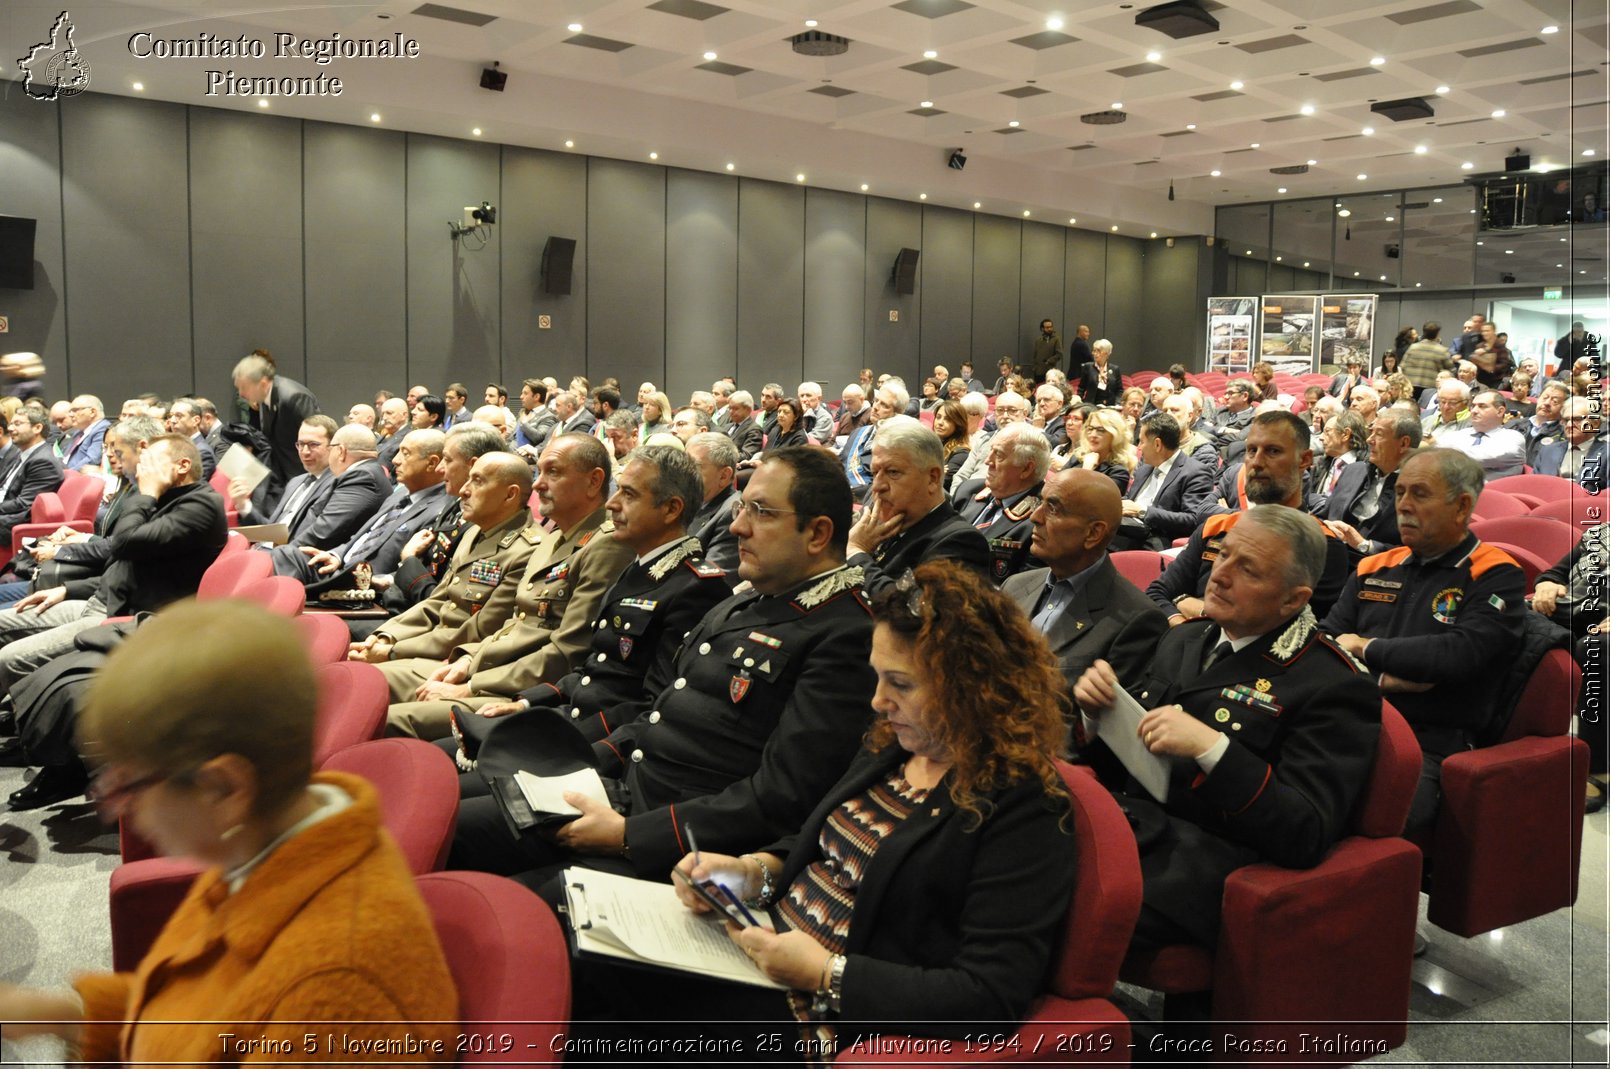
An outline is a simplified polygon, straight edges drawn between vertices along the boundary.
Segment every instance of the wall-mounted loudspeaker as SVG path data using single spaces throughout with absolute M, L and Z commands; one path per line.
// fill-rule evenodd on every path
M 571 293 L 573 261 L 577 240 L 555 236 L 548 238 L 543 251 L 541 263 L 541 290 L 545 294 L 567 295 Z
M 898 294 L 911 295 L 915 290 L 917 264 L 919 257 L 919 250 L 902 247 L 893 265 L 891 279 Z

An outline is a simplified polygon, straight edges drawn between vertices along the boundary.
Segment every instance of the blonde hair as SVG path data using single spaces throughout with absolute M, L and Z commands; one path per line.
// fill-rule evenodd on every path
M 1130 438 L 1130 430 L 1118 411 L 1108 408 L 1098 408 L 1086 417 L 1085 428 L 1096 427 L 1108 431 L 1112 442 L 1109 461 L 1120 465 L 1133 474 L 1138 461 Z

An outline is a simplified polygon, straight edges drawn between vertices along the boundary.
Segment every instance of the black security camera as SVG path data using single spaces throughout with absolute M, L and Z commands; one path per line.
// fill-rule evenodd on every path
M 478 224 L 495 225 L 497 220 L 497 209 L 487 201 L 483 201 L 479 209 L 473 210 L 472 217 Z

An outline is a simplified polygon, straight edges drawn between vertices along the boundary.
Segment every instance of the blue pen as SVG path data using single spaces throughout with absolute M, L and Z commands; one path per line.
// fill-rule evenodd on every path
M 749 923 L 752 927 L 760 924 L 744 905 L 737 895 L 724 885 L 715 882 L 715 884 Z

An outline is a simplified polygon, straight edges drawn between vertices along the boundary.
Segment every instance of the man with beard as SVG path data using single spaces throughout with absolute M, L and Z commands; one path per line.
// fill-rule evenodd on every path
M 1313 463 L 1307 426 L 1301 418 L 1287 411 L 1271 411 L 1255 416 L 1247 435 L 1245 460 L 1242 468 L 1248 508 L 1277 504 L 1300 510 L 1302 506 L 1304 476 Z M 1203 615 L 1205 593 L 1214 561 L 1219 557 L 1225 537 L 1248 512 L 1239 510 L 1210 515 L 1191 536 L 1186 546 L 1147 590 L 1149 596 L 1168 616 L 1173 627 Z M 1352 571 L 1353 559 L 1345 543 L 1315 518 L 1315 522 L 1326 535 L 1324 568 L 1310 600 L 1318 615 L 1330 610 Z

